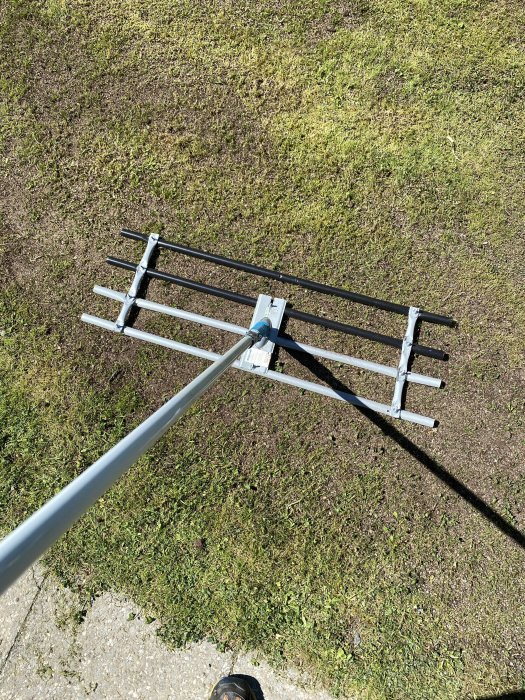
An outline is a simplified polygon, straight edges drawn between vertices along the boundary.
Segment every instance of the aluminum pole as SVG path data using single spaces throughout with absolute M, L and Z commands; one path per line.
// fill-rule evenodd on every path
M 104 494 L 107 489 L 159 439 L 210 386 L 214 384 L 242 353 L 264 337 L 268 337 L 272 326 L 266 318 L 252 327 L 235 345 L 122 440 L 0 542 L 0 595 L 32 564 L 77 520 Z

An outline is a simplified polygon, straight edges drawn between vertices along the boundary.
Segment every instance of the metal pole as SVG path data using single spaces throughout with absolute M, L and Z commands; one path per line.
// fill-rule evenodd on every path
M 112 448 L 104 455 L 0 542 L 0 595 L 62 535 L 74 522 L 80 518 L 95 501 L 173 425 L 183 414 L 236 360 L 246 350 L 261 339 L 269 335 L 271 328 L 267 318 L 252 327 L 244 337 L 189 384 Z

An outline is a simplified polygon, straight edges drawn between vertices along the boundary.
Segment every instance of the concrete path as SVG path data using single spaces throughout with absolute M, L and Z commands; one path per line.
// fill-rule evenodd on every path
M 96 698 L 137 698 L 141 700 L 208 700 L 211 689 L 219 678 L 230 673 L 244 674 L 256 678 L 260 685 L 259 700 L 331 700 L 326 693 L 303 690 L 297 675 L 290 673 L 280 676 L 265 663 L 253 664 L 250 656 L 235 656 L 231 653 L 221 653 L 210 643 L 201 643 L 180 651 L 169 651 L 156 636 L 157 623 L 147 624 L 132 601 L 107 593 L 98 598 L 84 616 L 74 594 L 58 585 L 36 568 L 27 573 L 0 600 L 0 700 L 68 700 L 92 696 Z

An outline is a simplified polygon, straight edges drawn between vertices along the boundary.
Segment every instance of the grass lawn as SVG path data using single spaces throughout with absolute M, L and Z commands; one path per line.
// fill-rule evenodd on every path
M 0 0 L 0 439 L 0 529 L 7 532 L 206 366 L 203 362 L 85 326 L 78 320 L 83 311 L 116 318 L 116 304 L 90 294 L 94 283 L 126 290 L 131 274 L 103 265 L 106 253 L 137 261 L 142 247 L 116 236 L 121 226 L 162 233 L 166 238 L 375 296 L 455 316 L 458 329 L 424 326 L 420 341 L 451 353 L 448 364 L 417 357 L 413 370 L 444 378 L 445 390 L 410 387 L 407 408 L 440 419 L 437 431 L 366 415 L 350 406 L 238 373 L 228 375 L 47 554 L 47 563 L 66 583 L 79 588 L 86 601 L 107 587 L 126 593 L 162 624 L 162 636 L 171 645 L 203 638 L 298 668 L 336 694 L 373 700 L 474 699 L 525 689 L 525 443 L 524 163 L 525 5 L 517 0 L 278 0 L 25 1 Z M 283 294 L 301 309 L 402 336 L 405 319 L 162 253 L 159 268 L 248 294 Z M 246 325 L 252 311 L 152 281 L 148 297 Z M 306 341 L 395 365 L 396 351 L 291 321 L 288 330 Z M 141 314 L 136 326 L 221 351 L 230 341 L 223 334 Z M 393 383 L 327 364 L 336 379 L 362 395 L 389 402 Z M 282 350 L 277 365 L 308 379 L 310 372 Z

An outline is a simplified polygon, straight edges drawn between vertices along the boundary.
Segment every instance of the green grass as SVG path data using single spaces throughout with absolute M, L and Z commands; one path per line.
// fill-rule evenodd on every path
M 5 272 L 0 288 L 0 478 L 1 528 L 7 531 L 59 489 L 203 367 L 202 363 L 80 325 L 81 310 L 113 317 L 117 309 L 87 293 L 95 282 L 126 288 L 130 276 L 100 267 L 105 254 L 138 257 L 138 248 L 113 236 L 121 226 L 162 232 L 169 238 L 397 301 L 448 313 L 460 320 L 459 330 L 424 328 L 421 342 L 443 346 L 452 356 L 448 367 L 418 359 L 415 369 L 444 377 L 446 392 L 410 390 L 409 408 L 441 418 L 437 433 L 400 425 L 400 431 L 516 528 L 524 531 L 523 380 L 525 309 L 523 302 L 523 115 L 525 11 L 520 3 L 465 0 L 244 3 L 156 1 L 149 4 L 69 1 L 30 3 L 6 0 L 0 32 L 0 173 L 4 178 L 0 251 Z M 524 688 L 523 551 L 377 426 L 351 408 L 241 376 L 237 382 L 224 381 L 119 482 L 48 554 L 47 564 L 71 585 L 80 585 L 86 597 L 110 587 L 126 593 L 162 624 L 162 636 L 169 645 L 209 637 L 222 646 L 262 653 L 276 664 L 294 664 L 336 693 L 373 699 L 474 698 Z M 403 321 L 287 289 L 299 307 L 402 334 Z M 153 284 L 150 296 L 247 323 L 250 313 Z M 159 319 L 148 322 L 159 332 L 217 348 L 215 335 Z M 262 289 L 259 282 L 205 268 L 206 279 L 253 295 Z M 333 368 L 358 393 L 374 395 L 392 388 Z M 344 340 L 354 353 L 394 364 L 395 352 Z M 159 268 L 197 274 L 185 261 L 162 254 Z M 309 343 L 335 346 L 337 339 L 296 327 Z M 299 369 L 281 352 L 285 371 Z

